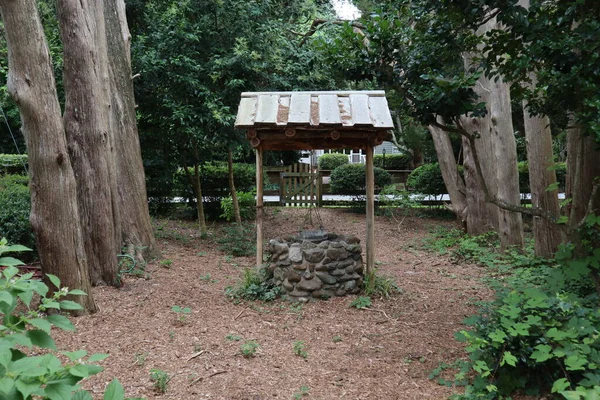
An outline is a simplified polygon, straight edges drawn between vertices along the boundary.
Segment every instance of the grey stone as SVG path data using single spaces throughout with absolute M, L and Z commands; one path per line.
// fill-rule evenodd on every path
M 362 259 L 358 260 L 356 262 L 354 271 L 362 274 L 364 266 Z
M 325 257 L 322 261 L 321 263 L 324 265 L 331 263 L 334 260 L 329 259 L 331 258 Z
M 294 285 L 287 280 L 289 279 L 285 279 L 282 284 L 282 286 L 286 291 L 290 292 L 294 289 Z
M 326 284 L 321 288 L 324 290 L 335 290 L 339 288 L 340 286 L 340 284 Z
M 345 246 L 345 248 L 346 250 L 351 253 L 361 253 L 362 250 L 360 245 L 358 244 L 349 244 Z
M 291 261 L 286 256 L 286 258 L 276 263 L 277 267 L 287 267 L 287 266 L 291 265 Z
M 351 274 L 355 272 L 355 264 L 354 264 L 347 266 L 345 269 L 346 273 Z
M 288 270 L 287 277 L 287 279 L 291 282 L 300 282 L 302 276 L 293 270 Z
M 347 258 L 348 254 L 346 250 L 340 247 L 341 248 L 329 248 L 326 252 L 326 256 L 333 260 L 342 260 Z M 290 260 L 291 258 L 291 250 L 290 252 Z
M 290 296 L 299 297 L 309 297 L 310 295 L 310 293 L 305 291 L 300 290 L 296 287 L 293 291 L 289 293 Z
M 293 265 L 293 269 L 299 271 L 305 271 L 307 269 L 307 265 L 305 264 L 297 264 L 297 263 Z
M 345 258 L 347 259 L 340 260 L 338 263 L 337 267 L 340 268 L 345 268 L 349 266 L 354 264 L 354 260 L 351 258 Z
M 276 279 L 281 280 L 285 279 L 286 273 L 286 271 L 280 268 L 278 268 L 273 271 L 273 278 Z
M 356 274 L 352 273 L 354 274 L 346 274 L 338 278 L 338 282 L 345 282 L 351 280 L 356 280 L 361 278 L 360 275 Z
M 317 271 L 328 271 L 328 267 L 327 265 L 319 264 L 318 264 L 315 269 Z
M 347 237 L 345 241 L 349 244 L 358 244 L 360 243 L 360 239 L 356 236 L 355 235 L 351 235 Z
M 329 247 L 332 248 L 342 248 L 344 246 L 343 243 L 343 242 L 336 241 L 332 241 Z
M 295 247 L 296 244 L 293 244 L 289 251 L 289 258 L 291 262 L 298 263 L 302 262 L 302 250 L 299 246 Z
M 312 292 L 312 297 L 314 298 L 327 299 L 332 297 L 335 295 L 335 291 L 333 290 L 327 290 L 322 289 Z
M 310 249 L 304 250 L 304 256 L 307 261 L 311 263 L 318 263 L 324 259 L 325 255 L 325 253 L 323 249 L 319 248 L 314 248 Z
M 288 256 L 288 254 L 287 252 L 280 255 L 278 261 L 280 263 L 284 263 L 284 265 L 288 265 L 291 263 Z
M 272 254 L 276 254 L 278 255 L 283 253 L 287 253 L 289 249 L 288 245 L 286 243 L 282 243 L 278 241 L 274 240 L 270 240 L 269 245 L 269 250 Z
M 321 242 L 316 246 L 322 249 L 327 249 L 329 247 L 330 243 L 330 241 L 326 240 Z
M 342 276 L 346 274 L 344 269 L 334 269 L 334 270 L 330 272 L 330 274 L 337 277 Z
M 354 260 L 358 260 L 362 259 L 362 257 L 361 253 L 355 253 L 351 255 Z
M 344 286 L 343 286 L 346 291 L 350 291 L 356 288 L 356 281 L 354 280 L 350 280 L 346 282 L 345 282 Z
M 310 299 L 307 297 L 297 297 L 295 300 L 301 303 L 308 303 Z
M 360 293 L 361 289 L 360 287 L 356 287 L 352 289 L 347 293 L 353 294 L 356 294 Z
M 311 249 L 316 247 L 317 245 L 311 241 L 305 240 L 303 242 L 302 240 L 301 248 L 306 250 L 307 249 Z
M 323 283 L 328 284 L 333 284 L 337 282 L 336 278 L 327 273 L 317 272 L 315 274 L 317 278 L 321 280 Z
M 298 290 L 311 291 L 317 290 L 321 288 L 323 284 L 319 279 L 314 278 L 312 279 L 303 279 L 296 285 L 296 289 Z
M 342 289 L 338 289 L 335 293 L 336 296 L 345 296 L 346 294 L 346 290 Z

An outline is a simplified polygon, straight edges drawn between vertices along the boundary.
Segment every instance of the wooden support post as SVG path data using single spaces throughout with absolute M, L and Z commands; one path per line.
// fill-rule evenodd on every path
M 371 286 L 374 282 L 374 266 L 375 256 L 374 223 L 374 191 L 375 187 L 373 161 L 373 146 L 371 142 L 369 142 L 366 148 L 366 195 L 367 199 L 366 204 L 366 219 L 367 223 L 366 242 L 366 273 L 368 277 L 368 281 Z
M 256 242 L 256 264 L 259 268 L 263 263 L 263 192 L 263 150 L 261 146 L 256 149 L 256 187 L 257 191 L 256 198 L 256 235 L 257 233 Z
M 322 207 L 323 199 L 323 176 L 321 171 L 318 171 L 317 176 L 317 207 L 320 208 Z

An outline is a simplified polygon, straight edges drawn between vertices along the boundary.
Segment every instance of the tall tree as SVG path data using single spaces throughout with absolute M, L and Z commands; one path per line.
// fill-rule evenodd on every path
M 72 289 L 83 289 L 89 296 L 81 296 L 77 299 L 89 313 L 97 310 L 92 296 L 76 194 L 77 186 L 69 156 L 67 140 L 61 114 L 49 52 L 37 9 L 35 0 L 1 0 L 0 5 L 8 46 L 9 62 L 8 89 L 19 108 L 29 156 L 31 201 L 32 206 L 30 218 L 44 272 L 60 276 L 62 284 Z

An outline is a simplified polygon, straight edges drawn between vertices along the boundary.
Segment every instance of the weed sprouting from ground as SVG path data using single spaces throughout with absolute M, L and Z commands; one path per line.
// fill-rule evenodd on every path
M 281 294 L 281 288 L 275 285 L 271 282 L 270 277 L 266 269 L 246 268 L 243 273 L 242 279 L 234 286 L 230 286 L 226 288 L 225 292 L 227 296 L 233 299 L 246 300 L 252 300 L 271 301 L 276 299 Z
M 223 227 L 222 234 L 216 241 L 219 245 L 219 249 L 229 255 L 235 257 L 250 256 L 254 254 L 256 250 L 255 243 L 255 235 L 253 226 L 248 224 L 236 225 L 238 224 L 232 224 Z

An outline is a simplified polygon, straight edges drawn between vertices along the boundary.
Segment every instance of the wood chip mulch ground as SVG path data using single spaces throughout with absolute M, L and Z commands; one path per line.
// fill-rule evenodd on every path
M 403 291 L 389 300 L 374 299 L 370 310 L 358 310 L 348 306 L 356 296 L 341 297 L 299 305 L 281 299 L 271 303 L 251 302 L 234 303 L 224 295 L 224 289 L 240 279 L 243 269 L 253 264 L 254 257 L 232 258 L 219 251 L 214 239 L 199 239 L 193 222 L 155 221 L 162 227 L 158 240 L 165 262 L 155 261 L 146 266 L 147 279 L 126 275 L 122 288 L 98 287 L 92 292 L 101 310 L 96 314 L 73 319 L 78 332 L 61 332 L 56 334 L 58 347 L 65 350 L 85 349 L 91 353 L 109 353 L 110 357 L 102 362 L 105 371 L 83 383 L 100 400 L 107 383 L 115 376 L 121 381 L 129 397 L 172 399 L 445 399 L 457 389 L 439 385 L 427 376 L 441 363 L 450 363 L 464 356 L 462 345 L 454 340 L 453 333 L 463 328 L 462 320 L 476 311 L 474 302 L 488 298 L 490 293 L 480 279 L 484 271 L 476 266 L 455 264 L 445 257 L 426 252 L 421 245 L 430 230 L 440 225 L 453 226 L 452 222 L 412 217 L 406 218 L 400 226 L 395 220 L 380 216 L 376 218 L 376 260 L 380 274 L 392 277 Z M 358 235 L 364 244 L 366 217 L 341 209 L 322 209 L 320 213 L 326 229 L 333 232 Z M 268 208 L 265 226 L 266 239 L 297 231 L 301 227 L 306 211 L 292 208 Z M 163 394 L 156 389 L 151 378 L 151 370 L 162 370 L 171 377 Z M 259 345 L 254 358 L 241 355 L 240 346 L 251 339 Z M 192 310 L 183 320 L 172 310 L 173 305 Z M 302 341 L 306 357 L 294 353 Z M 220 235 L 220 224 L 212 226 L 213 237 Z

